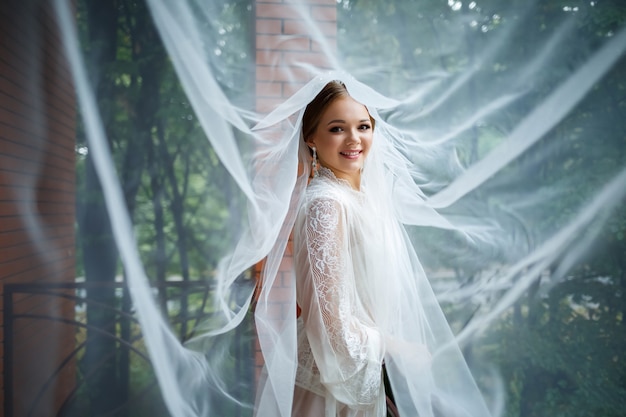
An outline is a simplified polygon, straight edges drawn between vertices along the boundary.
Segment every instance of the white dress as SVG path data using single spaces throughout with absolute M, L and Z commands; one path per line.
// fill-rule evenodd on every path
M 297 321 L 297 364 L 292 412 L 292 417 L 386 417 L 386 408 L 382 369 L 384 361 L 401 417 L 486 417 L 491 415 L 485 404 L 423 270 L 404 227 L 385 193 L 385 187 L 374 182 L 384 177 L 377 171 L 364 170 L 361 182 L 362 191 L 354 191 L 347 182 L 336 178 L 330 170 L 322 167 L 318 176 L 311 180 L 297 214 L 294 229 L 294 259 L 296 278 L 296 300 L 302 312 Z
M 312 179 L 296 220 L 294 232 L 294 256 L 296 267 L 297 299 L 301 312 L 298 322 L 298 363 L 293 412 L 293 417 L 379 417 L 385 415 L 385 394 L 382 379 L 382 365 L 385 348 L 383 338 L 372 316 L 365 276 L 367 263 L 366 242 L 375 238 L 367 233 L 374 231 L 366 202 L 365 193 L 353 190 L 347 182 L 336 178 L 330 170 L 321 167 L 319 176 Z

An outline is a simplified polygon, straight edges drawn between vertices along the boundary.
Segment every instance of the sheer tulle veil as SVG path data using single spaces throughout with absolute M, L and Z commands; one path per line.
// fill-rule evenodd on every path
M 267 113 L 257 112 L 248 99 L 251 92 L 224 92 L 234 82 L 212 47 L 220 29 L 210 13 L 220 9 L 219 2 L 148 0 L 149 10 L 194 113 L 221 165 L 238 189 L 229 245 L 215 273 L 214 312 L 184 345 L 177 340 L 157 306 L 135 244 L 133 229 L 115 172 L 67 1 L 54 2 L 92 155 L 103 186 L 115 236 L 146 343 L 164 398 L 173 417 L 216 416 L 224 403 L 261 417 L 290 416 L 296 365 L 296 302 L 293 270 L 278 273 L 285 253 L 290 251 L 289 237 L 310 176 L 310 155 L 300 135 L 304 109 L 328 81 L 342 80 L 353 98 L 366 106 L 376 123 L 373 146 L 363 171 L 363 184 L 371 194 L 372 221 L 386 222 L 379 258 L 371 261 L 387 280 L 371 283 L 372 295 L 386 301 L 377 313 L 386 333 L 427 346 L 432 354 L 432 365 L 420 367 L 410 354 L 385 357 L 401 416 L 484 416 L 501 414 L 502 400 L 497 372 L 489 373 L 485 364 L 474 362 L 482 371 L 479 389 L 461 351 L 550 269 L 552 284 L 563 278 L 577 257 L 586 252 L 595 237 L 590 224 L 600 224 L 625 195 L 626 168 L 604 169 L 596 190 L 571 207 L 572 215 L 566 223 L 539 230 L 534 209 L 572 185 L 565 175 L 557 179 L 552 190 L 536 190 L 511 175 L 510 165 L 539 143 L 583 100 L 622 57 L 626 46 L 626 32 L 622 29 L 595 45 L 558 80 L 542 78 L 541 71 L 554 63 L 558 51 L 574 48 L 568 38 L 575 26 L 567 19 L 553 32 L 540 38 L 534 56 L 491 84 L 477 78 L 480 65 L 494 65 L 513 35 L 510 31 L 486 44 L 471 66 L 457 63 L 459 71 L 428 70 L 409 68 L 392 74 L 372 57 L 386 58 L 385 46 L 346 31 L 344 41 L 367 46 L 366 56 L 345 63 L 327 42 L 302 1 L 290 3 L 329 60 L 331 69 L 319 69 L 301 62 L 292 67 L 308 73 L 310 82 L 297 84 L 292 95 Z M 456 265 L 475 272 L 472 282 L 438 288 L 423 270 L 422 253 L 426 259 L 455 259 Z M 232 365 L 256 336 L 265 364 L 258 381 L 233 380 Z M 497 114 L 531 93 L 534 79 L 546 85 L 543 94 L 523 103 L 529 108 L 519 120 L 497 120 Z M 459 46 L 459 31 L 452 27 L 468 23 L 469 13 L 444 23 L 446 36 L 436 58 L 444 60 Z M 451 329 L 439 303 L 477 306 L 461 330 Z M 472 158 L 463 157 L 473 136 L 466 133 L 493 123 L 488 148 Z M 258 293 L 248 277 L 251 268 L 264 261 Z M 483 89 L 475 102 L 463 99 L 461 90 L 473 83 L 473 89 Z M 248 321 L 253 303 L 255 334 L 240 331 Z M 547 144 L 543 164 L 561 144 Z M 406 45 L 406 51 L 419 56 L 417 45 Z M 232 65 L 252 66 L 249 56 Z M 592 172 L 598 167 L 586 166 L 580 169 Z

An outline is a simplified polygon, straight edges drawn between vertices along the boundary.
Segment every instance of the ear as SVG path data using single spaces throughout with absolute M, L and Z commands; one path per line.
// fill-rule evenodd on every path
M 309 138 L 309 139 L 304 142 L 310 147 L 308 148 L 312 148 L 316 146 L 314 141 L 313 138 Z

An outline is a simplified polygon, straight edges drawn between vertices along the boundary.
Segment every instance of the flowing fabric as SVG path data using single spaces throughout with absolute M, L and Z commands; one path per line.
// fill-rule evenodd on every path
M 302 312 L 298 343 L 299 364 L 296 379 L 297 386 L 315 393 L 317 397 L 300 391 L 295 399 L 297 406 L 294 416 L 318 416 L 314 410 L 325 409 L 325 416 L 385 416 L 385 394 L 382 382 L 381 366 L 384 358 L 388 366 L 390 380 L 403 415 L 489 415 L 450 330 L 401 225 L 388 208 L 379 203 L 380 191 L 364 181 L 361 191 L 354 191 L 346 181 L 336 179 L 330 170 L 321 167 L 319 177 L 313 179 L 297 219 L 294 234 L 294 253 L 298 286 L 297 299 Z M 375 170 L 377 158 L 374 154 L 364 170 Z M 385 175 L 381 170 L 372 175 Z
M 260 417 L 291 417 L 296 389 L 296 405 L 329 416 L 373 417 L 383 415 L 382 362 L 387 368 L 401 416 L 485 417 L 499 412 L 490 405 L 501 400 L 496 390 L 487 393 L 487 406 L 459 347 L 485 328 L 556 262 L 555 281 L 564 275 L 577 253 L 583 253 L 593 240 L 593 233 L 578 237 L 594 221 L 602 221 L 625 194 L 626 168 L 616 167 L 593 195 L 576 207 L 570 222 L 554 230 L 533 230 L 536 245 L 523 238 L 525 223 L 492 208 L 499 204 L 524 213 L 542 194 L 509 195 L 507 186 L 520 179 L 506 177 L 507 165 L 537 143 L 565 117 L 622 56 L 626 46 L 626 32 L 622 28 L 595 49 L 560 82 L 553 82 L 546 96 L 536 100 L 524 119 L 513 121 L 492 149 L 463 167 L 458 154 L 464 134 L 526 94 L 530 82 L 572 30 L 567 23 L 543 41 L 534 61 L 520 62 L 519 68 L 485 92 L 479 103 L 467 103 L 462 112 L 436 113 L 457 99 L 456 92 L 473 79 L 477 65 L 457 74 L 435 72 L 423 74 L 410 91 L 393 91 L 393 81 L 383 82 L 385 71 L 357 62 L 344 62 L 328 48 L 317 25 L 307 18 L 308 10 L 295 1 L 292 5 L 335 66 L 331 72 L 300 63 L 311 78 L 268 114 L 260 114 L 223 92 L 232 82 L 209 46 L 216 29 L 210 15 L 219 3 L 148 0 L 150 12 L 193 110 L 224 169 L 237 185 L 241 198 L 233 241 L 218 265 L 212 302 L 216 311 L 212 320 L 197 327 L 194 338 L 183 347 L 159 312 L 133 240 L 133 231 L 109 153 L 66 1 L 56 0 L 56 8 L 93 157 L 102 182 L 117 241 L 148 350 L 168 409 L 174 417 L 216 416 L 224 402 Z M 357 194 L 327 172 L 307 186 L 310 175 L 310 157 L 300 134 L 305 107 L 330 80 L 343 80 L 352 98 L 365 105 L 376 122 L 373 147 L 363 172 L 363 191 Z M 236 381 L 237 391 L 231 385 L 230 355 L 236 345 L 251 342 L 234 336 L 253 303 L 253 289 L 241 276 L 261 260 L 265 260 L 254 314 L 257 336 L 264 363 L 259 382 Z M 435 296 L 418 256 L 419 251 L 457 258 L 469 268 L 483 267 L 489 278 Z M 439 301 L 466 302 L 479 299 L 484 307 L 456 337 L 440 307 Z M 433 249 L 415 230 L 444 230 L 453 237 Z M 293 253 L 297 260 L 289 273 L 277 273 L 293 230 L 295 237 Z M 487 47 L 481 57 L 487 63 L 509 37 L 509 33 Z M 255 393 L 253 402 L 242 391 Z M 482 192 L 486 198 L 468 199 Z M 303 316 L 295 316 L 299 304 Z

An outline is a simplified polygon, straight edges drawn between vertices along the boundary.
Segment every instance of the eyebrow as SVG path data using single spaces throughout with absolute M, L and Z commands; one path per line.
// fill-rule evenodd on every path
M 329 125 L 335 123 L 346 123 L 346 121 L 344 120 L 338 119 L 334 119 L 336 120 L 332 120 L 326 125 Z M 360 123 L 365 122 L 369 122 L 372 120 L 368 119 L 363 119 L 358 122 Z

